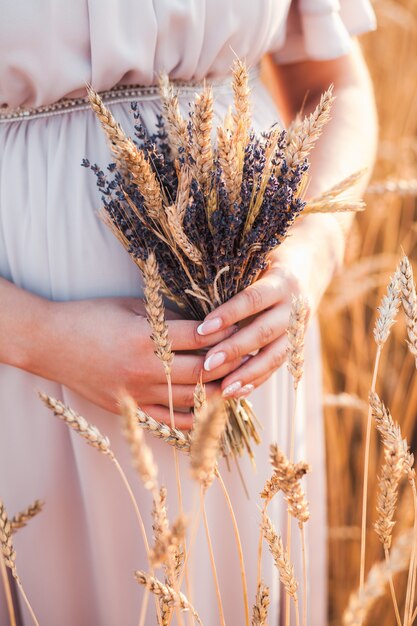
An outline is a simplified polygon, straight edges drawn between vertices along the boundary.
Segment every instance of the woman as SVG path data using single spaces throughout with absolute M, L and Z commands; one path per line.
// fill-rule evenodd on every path
M 0 0 L 0 103 L 5 107 L 0 126 L 0 460 L 0 495 L 12 515 L 39 497 L 46 501 L 45 510 L 15 537 L 18 571 L 42 626 L 130 626 L 137 623 L 142 592 L 133 579 L 132 571 L 147 565 L 129 502 L 112 465 L 54 419 L 36 398 L 39 389 L 71 405 L 108 435 L 135 488 L 144 518 L 149 522 L 150 498 L 136 482 L 116 416 L 119 390 L 126 389 L 156 418 L 167 421 L 166 394 L 162 370 L 153 352 L 143 307 L 137 269 L 96 215 L 99 200 L 92 175 L 78 167 L 83 156 L 104 166 L 111 158 L 93 113 L 83 106 L 40 108 L 66 98 L 84 97 L 86 81 L 102 93 L 118 85 L 153 85 L 162 70 L 179 82 L 180 101 L 184 111 L 203 78 L 213 83 L 217 117 L 223 118 L 232 99 L 229 72 L 235 54 L 254 68 L 265 54 L 271 54 L 267 88 L 279 95 L 279 111 L 255 72 L 252 81 L 253 123 L 257 130 L 266 129 L 279 118 L 286 121 L 303 106 L 306 113 L 314 108 L 321 93 L 333 82 L 336 98 L 331 122 L 313 154 L 309 195 L 316 195 L 358 169 L 371 166 L 375 148 L 376 126 L 372 91 L 366 67 L 354 36 L 374 27 L 374 18 L 367 0 L 320 0 L 243 2 L 239 0 L 145 0 L 135 3 L 125 0 L 20 3 Z M 204 365 L 209 394 L 222 389 L 227 396 L 250 396 L 264 426 L 263 443 L 256 452 L 257 473 L 243 459 L 242 468 L 251 499 L 247 502 L 235 468 L 226 477 L 242 533 L 251 601 L 255 594 L 258 518 L 255 501 L 269 471 L 268 446 L 272 440 L 287 448 L 292 383 L 283 365 L 285 354 L 285 332 L 292 293 L 304 294 L 313 314 L 335 270 L 341 265 L 349 217 L 317 216 L 302 219 L 289 239 L 271 257 L 271 266 L 258 283 L 212 313 L 202 325 L 173 317 L 169 324 L 176 356 L 173 369 L 175 407 L 190 407 L 195 380 Z M 320 353 L 316 325 L 312 323 L 306 341 L 306 368 L 297 415 L 296 459 L 306 459 L 314 466 L 308 485 L 312 516 L 309 528 L 310 626 L 325 624 L 325 522 L 324 455 L 320 406 Z M 243 606 L 233 534 L 221 492 L 215 484 L 208 493 L 207 504 L 227 624 L 243 624 Z M 194 603 L 206 626 L 219 623 L 204 535 L 196 543 L 191 577 Z M 161 483 L 168 485 L 170 517 L 177 513 L 171 451 L 159 442 L 150 441 L 158 463 Z M 155 92 L 136 89 L 134 94 L 145 122 L 151 129 L 161 105 Z M 264 579 L 271 587 L 270 624 L 279 624 L 278 584 L 271 563 L 264 558 Z M 128 97 L 122 97 L 111 109 L 128 134 L 133 132 Z M 181 472 L 187 512 L 194 507 L 186 462 Z M 276 525 L 284 529 L 285 510 L 278 503 L 270 511 Z M 178 412 L 176 425 L 189 429 L 192 417 Z M 5 603 L 0 603 L 0 624 L 8 624 Z M 251 323 L 235 333 L 235 324 L 251 316 Z M 203 347 L 211 348 L 205 360 L 194 352 Z M 25 608 L 21 607 L 22 624 L 31 623 Z M 147 624 L 156 623 L 150 609 Z

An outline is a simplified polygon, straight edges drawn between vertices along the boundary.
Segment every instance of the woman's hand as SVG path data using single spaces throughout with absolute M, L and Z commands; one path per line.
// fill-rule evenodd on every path
M 155 355 L 142 301 L 131 298 L 111 298 L 57 303 L 44 300 L 1 280 L 0 288 L 4 293 L 2 325 L 10 340 L 2 344 L 1 359 L 5 362 L 67 386 L 102 408 L 114 412 L 118 412 L 118 399 L 123 391 L 128 392 L 156 419 L 169 423 L 168 394 L 163 366 Z M 173 395 L 175 408 L 189 412 L 176 411 L 176 425 L 181 428 L 191 428 L 193 419 L 188 410 L 193 406 L 193 391 L 203 369 L 204 357 L 194 353 L 222 341 L 236 330 L 230 327 L 205 338 L 197 333 L 198 322 L 170 319 L 168 325 L 175 354 L 172 371 Z M 228 374 L 240 364 L 241 359 L 235 359 L 212 373 L 205 372 L 203 378 L 207 383 L 208 395 L 220 393 L 220 383 L 214 381 Z M 171 318 L 179 317 L 167 311 Z M 18 303 L 24 303 L 25 311 Z
M 343 235 L 337 223 L 326 215 L 320 222 L 305 220 L 294 228 L 293 234 L 275 251 L 271 254 L 269 267 L 256 282 L 208 315 L 198 331 L 203 337 L 240 323 L 240 330 L 210 349 L 206 356 L 204 365 L 206 372 L 213 373 L 230 363 L 249 355 L 254 355 L 222 381 L 223 397 L 245 397 L 269 378 L 285 361 L 287 344 L 287 330 L 293 296 L 301 295 L 308 301 L 309 317 L 315 313 L 322 295 L 332 275 L 343 249 Z

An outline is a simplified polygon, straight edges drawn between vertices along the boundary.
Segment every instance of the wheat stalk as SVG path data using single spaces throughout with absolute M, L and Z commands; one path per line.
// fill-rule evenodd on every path
M 135 571 L 135 578 L 137 582 L 147 588 L 153 594 L 160 597 L 167 606 L 172 607 L 177 607 L 184 611 L 190 611 L 193 616 L 199 624 L 202 624 L 200 617 L 192 605 L 183 593 L 175 590 L 169 585 L 164 584 L 153 576 L 143 571 Z

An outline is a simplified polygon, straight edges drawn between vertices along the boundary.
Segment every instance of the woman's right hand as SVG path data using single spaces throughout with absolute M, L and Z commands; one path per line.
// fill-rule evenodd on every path
M 101 298 L 81 301 L 59 302 L 42 301 L 43 314 L 38 317 L 39 322 L 32 331 L 24 349 L 20 351 L 20 362 L 12 364 L 38 375 L 58 382 L 70 388 L 100 407 L 113 412 L 118 412 L 118 397 L 125 391 L 135 398 L 143 409 L 149 412 L 155 419 L 169 423 L 168 392 L 163 366 L 155 355 L 143 302 L 132 298 Z M 213 374 L 203 370 L 204 357 L 194 353 L 218 343 L 234 332 L 233 328 L 204 337 L 197 333 L 198 322 L 181 320 L 175 313 L 167 312 L 169 332 L 175 354 L 172 370 L 173 398 L 175 409 L 188 409 L 193 406 L 193 394 L 196 383 L 202 373 L 209 395 L 220 393 L 220 382 L 215 382 L 229 373 L 240 364 L 241 360 L 230 363 Z M 175 421 L 178 428 L 190 428 L 192 424 L 192 415 L 176 410 Z

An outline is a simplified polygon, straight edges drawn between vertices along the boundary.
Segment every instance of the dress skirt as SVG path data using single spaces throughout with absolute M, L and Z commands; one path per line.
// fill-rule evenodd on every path
M 106 434 L 135 491 L 150 538 L 151 534 L 151 499 L 134 472 L 117 415 L 103 411 L 64 386 L 5 365 L 0 365 L 0 496 L 11 516 L 39 498 L 45 501 L 44 510 L 14 537 L 18 572 L 41 626 L 137 626 L 143 591 L 133 578 L 134 569 L 148 569 L 143 543 L 130 502 L 112 463 L 59 421 L 41 403 L 36 392 L 42 391 L 70 405 Z M 0 275 L 21 287 L 55 302 L 114 296 L 142 297 L 139 270 L 97 215 L 100 199 L 93 174 L 79 165 L 84 157 L 104 167 L 112 160 L 105 139 L 93 112 L 84 110 L 0 124 Z M 309 580 L 309 626 L 323 626 L 326 622 L 326 539 L 325 466 L 321 401 L 320 345 L 317 324 L 313 322 L 306 337 L 305 372 L 300 391 L 296 420 L 296 460 L 307 460 L 314 469 L 306 480 L 312 518 L 307 525 Z M 239 464 L 250 495 L 247 499 L 236 468 L 221 468 L 237 516 L 244 552 L 250 604 L 255 598 L 260 492 L 271 471 L 269 463 L 269 443 L 276 442 L 287 451 L 293 393 L 291 377 L 284 366 L 250 397 L 263 426 L 262 443 L 256 449 L 256 471 L 245 457 Z M 245 624 L 238 560 L 231 521 L 221 489 L 215 482 L 207 494 L 207 509 L 227 626 Z M 220 624 L 204 531 L 201 523 L 191 556 L 190 571 L 193 602 L 205 626 Z M 172 520 L 178 513 L 172 449 L 147 435 L 159 468 L 159 479 L 168 489 L 168 511 Z M 253 112 L 255 129 L 266 129 L 279 118 L 276 107 L 258 78 L 253 85 Z M 271 587 L 270 626 L 280 624 L 280 590 L 276 571 L 264 544 L 263 579 Z M 190 514 L 196 509 L 196 486 L 189 477 L 188 458 L 181 458 L 181 473 L 186 512 Z M 139 101 L 139 108 L 146 126 L 152 130 L 161 105 L 156 97 Z M 214 89 L 216 115 L 222 120 L 232 100 L 231 88 L 223 85 Z M 133 119 L 128 102 L 111 105 L 115 117 L 129 134 L 133 134 Z M 279 495 L 271 505 L 270 514 L 277 529 L 285 535 L 286 509 Z M 301 580 L 297 525 L 293 524 L 293 553 L 297 577 Z M 10 624 L 2 589 L 0 593 L 0 625 Z M 29 615 L 17 592 L 22 625 L 32 624 Z M 154 604 L 149 604 L 146 626 L 156 625 Z M 180 92 L 180 101 L 184 111 L 193 93 Z

